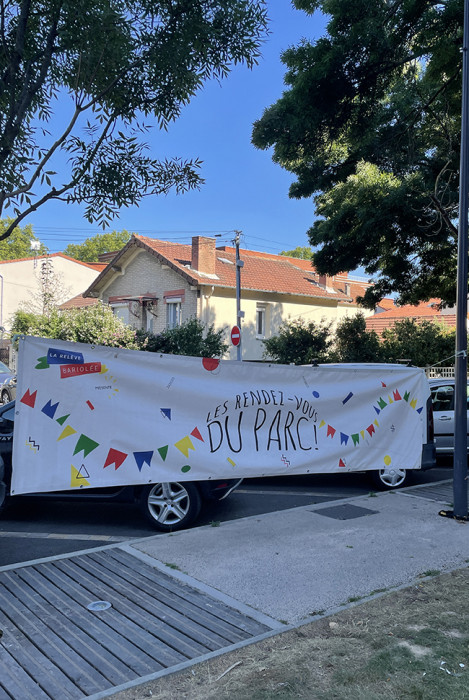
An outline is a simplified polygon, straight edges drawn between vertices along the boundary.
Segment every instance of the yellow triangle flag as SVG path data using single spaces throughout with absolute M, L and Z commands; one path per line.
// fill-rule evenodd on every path
M 78 431 L 74 430 L 71 426 L 66 426 L 57 440 L 58 441 L 59 441 L 76 433 Z
M 361 430 L 360 433 L 362 437 L 363 439 L 364 437 L 364 430 Z
M 71 488 L 74 488 L 82 486 L 89 486 L 89 483 L 72 464 L 71 466 Z
M 195 449 L 189 436 L 185 436 L 185 437 L 176 443 L 175 442 L 175 447 L 180 451 L 183 453 L 186 458 L 189 456 L 189 450 L 191 449 L 195 451 Z
M 324 420 L 321 420 L 319 427 L 320 428 L 324 426 L 326 424 Z
M 388 396 L 388 400 L 391 405 L 394 402 L 392 397 L 389 394 Z
M 378 428 L 379 426 L 379 422 L 378 424 L 377 418 L 374 422 L 374 423 Z
M 414 409 L 416 408 L 417 400 L 415 397 L 414 400 L 413 398 L 411 402 L 410 400 L 410 406 Z

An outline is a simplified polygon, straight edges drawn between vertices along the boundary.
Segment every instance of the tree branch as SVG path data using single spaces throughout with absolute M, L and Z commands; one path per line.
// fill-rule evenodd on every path
M 449 218 L 447 213 L 445 209 L 435 194 L 431 194 L 430 197 L 431 200 L 440 214 L 443 220 L 447 226 L 453 233 L 457 238 L 458 232 L 457 228 L 454 225 Z

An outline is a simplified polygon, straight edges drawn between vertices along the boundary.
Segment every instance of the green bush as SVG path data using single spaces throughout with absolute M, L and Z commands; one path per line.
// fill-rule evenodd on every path
M 212 324 L 206 331 L 202 322 L 194 317 L 179 326 L 156 335 L 142 331 L 137 331 L 137 338 L 147 351 L 190 356 L 207 357 L 222 357 L 226 352 L 229 346 L 223 342 L 224 330 L 215 331 Z
M 280 326 L 278 334 L 263 341 L 265 348 L 263 357 L 279 363 L 300 365 L 305 364 L 310 364 L 315 360 L 322 362 L 328 361 L 328 352 L 331 344 L 330 331 L 330 324 L 323 322 L 317 323 L 313 321 L 306 322 L 301 319 L 285 322 Z
M 100 303 L 80 309 L 58 311 L 54 308 L 48 316 L 21 311 L 16 312 L 11 333 L 21 335 L 29 335 L 83 343 L 164 353 L 206 357 L 223 357 L 229 346 L 223 342 L 224 330 L 215 331 L 211 325 L 206 332 L 204 325 L 198 320 L 194 318 L 175 328 L 156 335 L 147 332 L 134 330 L 119 319 L 108 305 Z

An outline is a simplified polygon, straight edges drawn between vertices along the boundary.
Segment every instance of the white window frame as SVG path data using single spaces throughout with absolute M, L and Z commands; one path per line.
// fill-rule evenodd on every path
M 129 306 L 128 302 L 123 302 L 121 303 L 112 303 L 111 306 L 113 314 L 127 325 L 130 325 L 130 313 Z
M 267 311 L 267 306 L 264 304 L 256 304 L 256 338 L 265 338 L 266 333 Z
M 182 321 L 182 301 L 181 297 L 166 298 L 166 324 L 168 330 L 175 328 L 181 325 Z

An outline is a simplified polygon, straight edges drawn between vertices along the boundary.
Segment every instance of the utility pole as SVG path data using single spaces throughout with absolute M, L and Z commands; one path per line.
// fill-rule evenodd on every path
M 242 320 L 244 317 L 244 313 L 241 309 L 241 269 L 244 265 L 244 263 L 240 258 L 239 250 L 241 231 L 235 230 L 235 237 L 234 241 L 236 252 L 236 314 L 237 320 L 236 324 L 240 330 L 240 341 L 237 347 L 237 360 L 242 360 Z
M 467 469 L 467 304 L 468 282 L 468 198 L 469 176 L 469 54 L 469 0 L 464 0 L 463 64 L 462 81 L 461 140 L 460 161 L 459 206 L 457 291 L 456 314 L 457 323 L 456 328 L 455 406 L 455 437 L 453 482 L 454 518 L 463 520 L 468 518 Z

